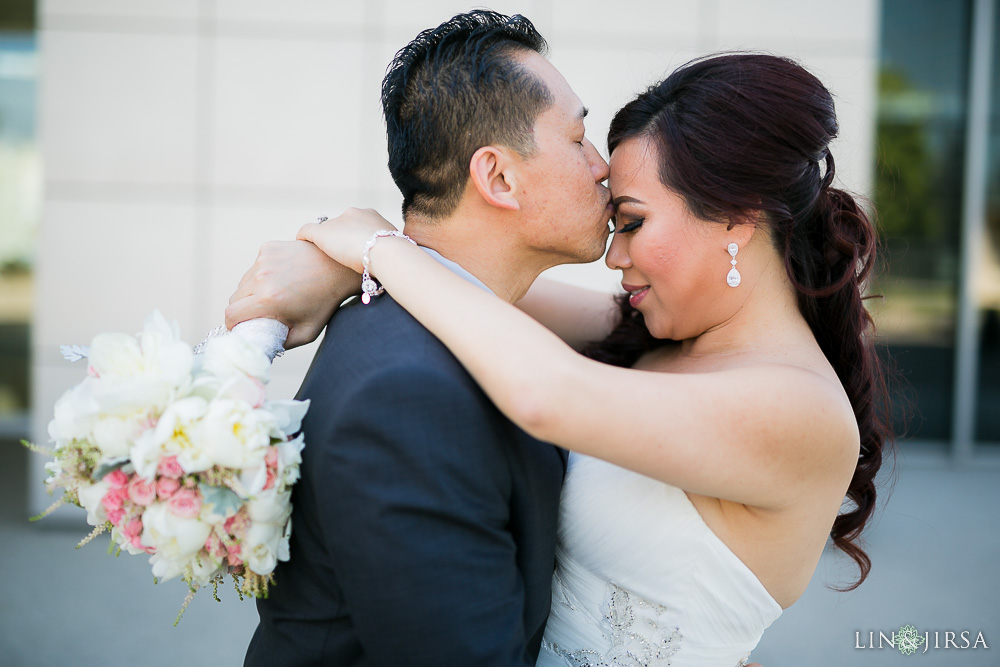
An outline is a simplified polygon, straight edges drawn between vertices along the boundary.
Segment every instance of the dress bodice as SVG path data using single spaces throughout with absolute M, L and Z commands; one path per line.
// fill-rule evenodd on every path
M 552 605 L 538 666 L 550 667 L 571 665 L 575 667 L 735 667 L 745 662 L 766 628 L 781 614 L 781 608 L 751 571 L 708 527 L 683 490 L 584 455 L 571 454 L 562 495 Z

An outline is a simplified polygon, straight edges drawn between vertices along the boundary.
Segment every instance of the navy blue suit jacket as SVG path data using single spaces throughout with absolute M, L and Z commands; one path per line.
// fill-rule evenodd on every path
M 334 317 L 298 395 L 312 402 L 303 426 L 305 437 L 301 479 L 294 488 L 290 561 L 279 564 L 269 599 L 258 601 L 260 622 L 247 652 L 245 665 L 356 665 L 501 666 L 534 665 L 549 609 L 559 495 L 565 468 L 563 452 L 528 436 L 500 413 L 446 348 L 386 294 L 367 305 L 347 305 Z

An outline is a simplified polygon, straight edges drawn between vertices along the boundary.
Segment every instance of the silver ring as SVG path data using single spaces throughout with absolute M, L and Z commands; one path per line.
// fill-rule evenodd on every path
M 317 224 L 321 224 L 329 219 L 329 218 L 325 216 L 320 216 L 322 217 L 317 218 Z

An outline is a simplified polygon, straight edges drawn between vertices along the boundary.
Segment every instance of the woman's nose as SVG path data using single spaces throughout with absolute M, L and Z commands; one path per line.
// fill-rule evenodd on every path
M 612 241 L 605 258 L 606 264 L 611 270 L 622 270 L 630 267 L 631 265 L 627 250 L 627 243 L 621 235 L 613 234 Z

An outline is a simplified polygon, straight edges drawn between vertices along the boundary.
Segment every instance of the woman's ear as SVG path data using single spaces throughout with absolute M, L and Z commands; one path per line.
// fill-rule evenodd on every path
M 475 152 L 470 161 L 470 180 L 484 201 L 491 206 L 516 211 L 521 209 L 517 197 L 518 193 L 516 173 L 516 162 L 507 150 L 493 146 L 483 146 Z
M 741 247 L 744 247 L 753 237 L 763 214 L 758 211 L 750 211 L 745 214 L 731 214 L 729 217 L 729 223 L 726 228 L 725 235 L 728 241 L 735 242 Z

